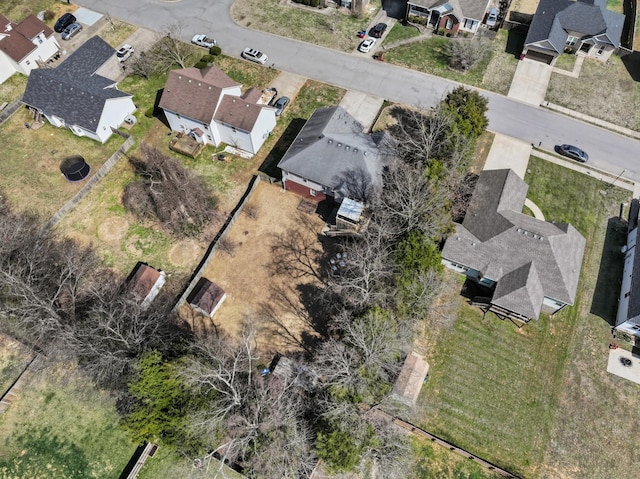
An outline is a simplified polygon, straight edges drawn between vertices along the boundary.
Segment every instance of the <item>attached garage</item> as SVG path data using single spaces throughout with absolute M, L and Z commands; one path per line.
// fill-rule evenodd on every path
M 539 52 L 532 50 L 528 50 L 525 55 L 526 58 L 544 63 L 548 64 L 552 64 L 556 56 Z

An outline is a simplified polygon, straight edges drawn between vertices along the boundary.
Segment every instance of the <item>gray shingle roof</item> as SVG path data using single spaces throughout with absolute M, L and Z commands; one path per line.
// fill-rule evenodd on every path
M 95 36 L 86 42 L 57 67 L 50 69 L 36 69 L 31 72 L 23 98 L 23 103 L 40 110 L 46 115 L 62 118 L 68 126 L 76 125 L 95 133 L 106 102 L 110 99 L 133 96 L 117 89 L 112 80 L 95 74 L 96 70 L 114 54 L 115 50 L 99 37 Z
M 580 0 L 576 1 L 568 0 L 540 0 L 525 41 L 525 46 L 541 42 L 543 47 L 551 49 L 559 53 L 563 50 L 568 34 L 575 33 L 582 37 L 591 37 L 604 34 L 611 44 L 616 48 L 620 46 L 620 41 L 624 19 L 624 15 L 607 10 L 606 1 Z
M 382 148 L 385 138 L 384 134 L 364 134 L 362 125 L 340 106 L 316 109 L 277 166 L 283 170 L 332 188 L 338 187 L 342 176 L 349 172 L 362 172 L 368 175 L 373 185 L 380 185 L 383 162 Z
M 575 298 L 586 240 L 573 226 L 563 223 L 558 224 L 542 221 L 521 213 L 528 186 L 511 170 L 482 171 L 465 218 L 462 225 L 456 225 L 456 232 L 446 241 L 442 254 L 444 258 L 481 272 L 483 276 L 496 282 L 496 303 L 525 316 L 538 318 L 543 295 L 571 305 Z

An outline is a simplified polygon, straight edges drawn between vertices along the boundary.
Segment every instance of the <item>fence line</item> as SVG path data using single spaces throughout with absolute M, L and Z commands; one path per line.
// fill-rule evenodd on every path
M 260 176 L 254 175 L 250 181 L 245 192 L 229 216 L 220 230 L 210 244 L 203 258 L 195 270 L 186 288 L 174 306 L 173 311 L 177 311 L 189 295 L 206 270 L 219 246 L 220 241 L 224 239 L 231 227 L 235 222 L 238 216 L 242 211 L 246 203 L 249 199 L 260 181 Z
M 91 190 L 115 165 L 122 156 L 124 156 L 131 147 L 135 141 L 133 137 L 129 136 L 125 142 L 111 156 L 101 167 L 87 182 L 73 198 L 72 198 L 59 209 L 47 223 L 47 227 L 53 227 L 61 220 L 63 216 L 73 209 Z
M 22 95 L 16 100 L 15 100 L 5 107 L 0 113 L 0 126 L 4 124 L 22 105 Z
M 468 459 L 473 461 L 488 470 L 509 479 L 520 479 L 520 477 L 455 445 L 439 437 L 424 430 L 413 424 L 396 417 L 374 406 L 372 409 L 372 413 L 381 415 L 390 420 L 396 425 L 408 431 L 412 434 L 424 438 L 426 438 Z
M 26 366 L 18 377 L 3 395 L 0 399 L 0 414 L 4 413 L 29 380 L 30 380 L 36 369 L 42 361 L 40 353 L 36 353 Z

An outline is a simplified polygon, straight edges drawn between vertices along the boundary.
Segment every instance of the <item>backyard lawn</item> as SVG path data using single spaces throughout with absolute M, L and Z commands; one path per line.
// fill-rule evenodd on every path
M 45 369 L 35 374 L 14 403 L 0 418 L 0 477 L 11 478 L 117 479 L 136 448 L 119 427 L 119 419 L 113 400 L 105 393 L 95 390 L 87 379 L 74 370 L 51 370 Z
M 632 445 L 623 442 L 634 435 L 634 426 L 640 418 L 636 386 L 606 374 L 609 323 L 601 317 L 590 314 L 609 218 L 617 216 L 620 203 L 629 200 L 629 192 L 615 188 L 607 188 L 592 178 L 532 157 L 525 180 L 530 186 L 528 197 L 542 209 L 548 220 L 570 222 L 588 239 L 576 304 L 552 317 L 545 315 L 519 329 L 508 321 L 502 321 L 489 312 L 483 320 L 480 310 L 467 305 L 461 297 L 457 296 L 457 318 L 450 329 L 440 335 L 429 354 L 430 378 L 421 395 L 417 414 L 412 419 L 429 431 L 454 443 L 525 478 L 550 477 L 598 477 L 625 478 L 637 457 Z M 447 273 L 450 288 L 460 288 L 459 276 Z M 624 416 L 616 413 L 623 408 Z

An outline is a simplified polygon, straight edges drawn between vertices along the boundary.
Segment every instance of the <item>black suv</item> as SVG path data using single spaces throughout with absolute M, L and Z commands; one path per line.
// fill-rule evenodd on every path
M 60 33 L 66 29 L 70 25 L 76 22 L 76 17 L 70 13 L 65 13 L 58 19 L 54 27 L 54 32 Z
M 387 24 L 383 23 L 378 23 L 378 24 L 374 26 L 371 30 L 370 35 L 373 37 L 377 38 L 381 38 L 387 28 Z

